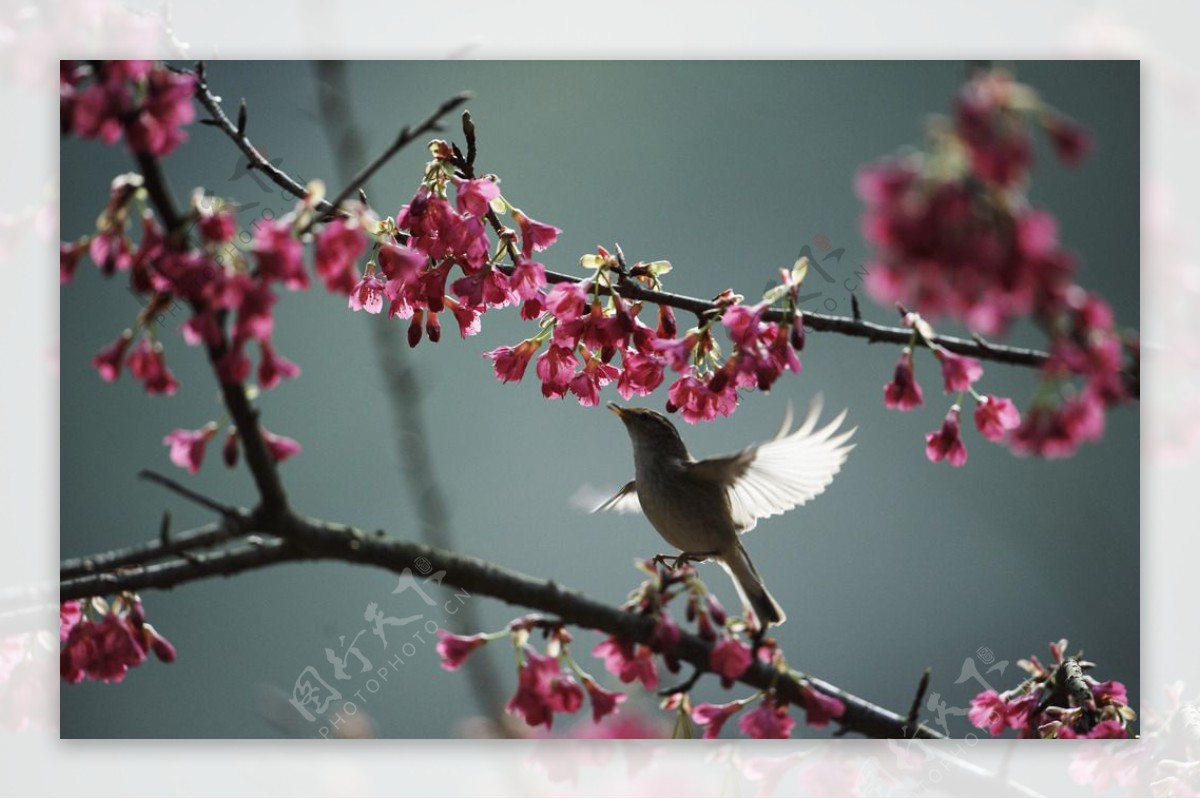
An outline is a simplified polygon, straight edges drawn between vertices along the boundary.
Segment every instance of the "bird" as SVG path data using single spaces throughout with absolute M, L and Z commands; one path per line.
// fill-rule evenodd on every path
M 758 519 L 781 514 L 813 499 L 828 487 L 855 445 L 848 442 L 858 428 L 838 431 L 846 417 L 845 410 L 820 429 L 815 429 L 823 405 L 820 394 L 813 399 L 804 422 L 792 433 L 793 412 L 790 401 L 782 424 L 773 439 L 727 455 L 701 460 L 693 458 L 675 426 L 665 416 L 648 408 L 622 407 L 610 401 L 606 406 L 623 421 L 633 447 L 635 477 L 592 512 L 611 511 L 644 514 L 665 541 L 680 551 L 675 562 L 715 560 L 732 578 L 743 604 L 753 612 L 762 629 L 785 622 L 786 614 L 766 588 L 739 537 L 756 526 Z

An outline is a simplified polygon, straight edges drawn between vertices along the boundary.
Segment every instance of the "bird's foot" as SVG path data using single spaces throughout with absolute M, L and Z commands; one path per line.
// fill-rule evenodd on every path
M 718 552 L 682 552 L 673 555 L 660 553 L 654 556 L 652 562 L 674 571 L 684 564 L 691 563 L 699 563 L 710 559 L 716 556 Z

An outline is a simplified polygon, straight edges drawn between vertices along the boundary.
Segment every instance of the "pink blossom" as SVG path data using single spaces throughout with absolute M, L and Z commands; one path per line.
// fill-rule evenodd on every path
M 681 630 L 666 608 L 662 606 L 659 610 L 654 629 L 649 642 L 650 647 L 652 651 L 663 653 L 669 653 L 673 651 L 681 639 Z
M 581 707 L 583 700 L 583 691 L 575 680 L 568 675 L 563 674 L 555 658 L 540 655 L 526 647 L 525 662 L 518 673 L 518 689 L 505 708 L 507 712 L 522 717 L 531 727 L 543 724 L 550 730 L 555 712 L 574 713 Z
M 585 282 L 577 283 L 566 282 L 556 284 L 549 290 L 545 303 L 546 310 L 558 319 L 560 323 L 569 322 L 581 316 L 590 304 L 590 285 Z
M 622 351 L 622 368 L 617 384 L 618 393 L 627 401 L 635 394 L 644 396 L 653 392 L 664 381 L 664 362 L 654 355 L 628 351 Z
M 1031 142 L 1023 125 L 1013 124 L 1011 111 L 1006 105 L 1010 80 L 992 71 L 971 79 L 964 87 L 956 103 L 955 129 L 967 146 L 975 172 L 985 181 L 1006 187 L 1022 180 L 1027 173 L 1033 158 Z
M 710 651 L 709 668 L 720 676 L 723 687 L 728 688 L 732 686 L 737 678 L 741 676 L 751 664 L 752 660 L 748 648 L 735 639 L 726 636 Z
M 1000 735 L 1007 725 L 1007 703 L 995 690 L 986 690 L 972 699 L 968 713 L 968 719 L 972 725 L 980 729 L 986 729 L 994 737 Z
M 531 321 L 539 318 L 544 313 L 544 297 L 540 294 L 525 300 L 521 305 L 519 315 L 522 321 Z
M 89 85 L 75 93 L 70 105 L 72 113 L 71 130 L 77 135 L 84 138 L 99 138 L 110 146 L 120 139 L 123 129 L 121 119 L 132 111 L 133 100 L 130 88 L 121 79 L 97 77 Z
M 367 242 L 365 234 L 358 225 L 339 217 L 322 227 L 315 237 L 314 252 L 316 273 L 324 279 L 327 288 L 330 292 L 349 294 L 354 290 L 358 277 L 356 262 L 366 250 Z M 383 259 L 383 249 L 380 254 L 381 266 Z
M 471 652 L 487 643 L 487 639 L 484 635 L 461 636 L 450 633 L 440 628 L 438 632 L 439 641 L 436 646 L 436 650 L 442 660 L 442 668 L 448 671 L 456 671 L 462 666 Z
M 283 283 L 285 287 L 295 290 L 308 289 L 309 279 L 303 263 L 303 247 L 293 234 L 292 222 L 288 217 L 276 220 L 262 221 L 256 227 L 252 245 L 252 250 L 261 276 L 268 280 L 277 280 Z
M 540 296 L 539 289 L 546 285 L 545 268 L 542 264 L 530 261 L 524 258 L 520 258 L 514 267 L 509 282 L 510 286 L 522 300 L 529 300 Z
M 119 377 L 125 354 L 132 340 L 132 331 L 126 330 L 116 341 L 102 349 L 94 356 L 91 363 L 105 382 L 113 382 Z
M 258 378 L 259 386 L 265 390 L 270 390 L 276 386 L 285 378 L 291 379 L 300 376 L 300 369 L 296 364 L 277 354 L 268 341 L 260 341 L 261 354 L 258 371 Z
M 609 637 L 594 648 L 592 654 L 603 659 L 606 670 L 615 676 L 623 683 L 638 681 L 648 690 L 654 690 L 658 684 L 658 676 L 652 652 L 649 647 L 624 641 L 615 637 Z
M 579 400 L 580 404 L 585 407 L 596 407 L 599 403 L 600 388 L 618 377 L 618 370 L 614 367 L 604 363 L 597 357 L 590 357 L 586 362 L 584 368 L 570 380 L 569 389 Z
M 236 218 L 230 210 L 204 210 L 199 214 L 198 227 L 201 237 L 206 242 L 212 244 L 218 244 L 231 241 L 236 233 Z
M 478 272 L 463 277 L 453 283 L 451 289 L 463 304 L 472 307 L 484 305 L 500 308 L 515 302 L 517 298 L 516 292 L 511 288 L 508 277 L 491 266 Z
M 705 703 L 694 706 L 691 717 L 694 722 L 704 726 L 704 739 L 717 739 L 723 727 L 727 720 L 742 709 L 746 703 L 743 699 L 719 705 Z
M 379 266 L 386 276 L 389 282 L 393 282 L 399 287 L 414 283 L 418 280 L 422 269 L 427 265 L 429 259 L 425 253 L 412 247 L 399 245 L 389 242 L 381 245 L 378 255 Z
M 626 694 L 619 692 L 611 692 L 604 689 L 591 678 L 585 678 L 583 684 L 591 701 L 593 713 L 593 722 L 598 723 L 607 716 L 617 711 L 617 705 L 625 701 Z
M 64 285 L 72 281 L 85 249 L 82 243 L 72 243 L 60 242 L 60 285 Z
M 1045 122 L 1045 127 L 1056 155 L 1063 164 L 1069 167 L 1075 166 L 1087 157 L 1092 148 L 1091 138 L 1087 132 L 1077 125 L 1061 117 L 1051 116 Z
M 683 419 L 692 424 L 702 421 L 710 421 L 716 418 L 718 411 L 718 397 L 705 382 L 688 373 L 677 380 L 668 388 L 667 412 L 682 410 Z
M 904 348 L 895 369 L 893 381 L 884 387 L 885 407 L 900 410 L 910 410 L 923 404 L 923 398 L 921 389 L 915 378 L 912 353 L 910 349 Z
M 459 213 L 470 213 L 477 217 L 484 217 L 489 210 L 491 201 L 499 198 L 501 193 L 498 183 L 493 180 L 485 178 L 468 180 L 456 179 L 457 196 L 456 203 Z
M 752 711 L 742 716 L 739 720 L 739 728 L 753 739 L 781 739 L 788 738 L 795 723 L 788 711 L 787 703 L 776 704 L 772 696 L 766 696 L 758 707 Z
M 1103 682 L 1094 682 L 1090 687 L 1097 706 L 1102 707 L 1106 705 L 1128 705 L 1127 692 L 1125 685 L 1119 681 L 1111 680 Z
M 82 601 L 78 600 L 70 600 L 60 603 L 60 642 L 65 641 L 74 627 L 82 620 Z
M 805 684 L 801 689 L 807 722 L 810 726 L 821 728 L 827 725 L 830 720 L 840 718 L 845 712 L 845 706 L 842 701 L 817 690 Z
M 106 682 L 122 682 L 129 668 L 144 662 L 147 653 L 124 618 L 110 612 L 100 622 L 82 621 L 73 628 L 66 641 L 60 654 L 60 674 L 66 682 L 77 683 L 86 678 Z
M 164 67 L 156 65 L 149 73 L 145 93 L 145 98 L 138 113 L 129 124 L 128 131 L 130 147 L 135 151 L 161 157 L 171 153 L 187 136 L 181 128 L 194 120 L 195 112 L 192 104 L 195 82 L 193 75 L 173 72 Z
M 662 339 L 671 340 L 675 338 L 678 330 L 676 321 L 673 310 L 670 306 L 664 304 L 658 306 L 656 335 Z
M 215 312 L 210 310 L 196 313 L 190 317 L 180 326 L 180 331 L 187 346 L 196 346 L 203 344 L 215 347 L 220 344 L 222 337 L 222 329 Z
M 693 353 L 701 343 L 701 337 L 695 333 L 690 333 L 681 339 L 675 340 L 658 339 L 651 343 L 652 348 L 664 357 L 673 371 L 683 372 L 689 369 Z
M 193 474 L 197 473 L 202 463 L 208 442 L 215 436 L 219 426 L 214 422 L 210 422 L 200 429 L 196 430 L 176 429 L 163 438 L 163 444 L 170 447 L 170 459 L 175 465 L 186 469 Z
M 961 439 L 959 422 L 960 410 L 959 405 L 953 405 L 948 413 L 940 430 L 926 434 L 926 455 L 929 460 L 936 463 L 946 459 L 952 466 L 959 467 L 965 464 L 967 459 L 967 451 Z
M 537 374 L 542 383 L 542 392 L 544 397 L 561 397 L 565 396 L 579 361 L 574 354 L 574 348 L 561 347 L 556 344 L 552 344 L 537 360 Z
M 724 313 L 721 320 L 728 330 L 731 341 L 742 347 L 752 347 L 756 344 L 761 333 L 762 323 L 761 318 L 766 306 L 764 302 L 751 308 L 741 305 L 730 306 Z
M 540 346 L 536 339 L 526 339 L 514 348 L 505 346 L 483 354 L 483 357 L 492 358 L 496 377 L 503 382 L 518 381 L 522 379 L 529 362 Z
M 162 345 L 158 343 L 151 344 L 149 338 L 142 338 L 129 356 L 128 365 L 133 377 L 143 382 L 148 395 L 172 395 L 178 390 L 179 382 L 166 366 Z
M 285 436 L 273 434 L 264 427 L 260 427 L 261 435 L 270 456 L 276 462 L 282 462 L 302 451 L 301 445 L 295 440 Z
M 461 217 L 454 215 L 447 218 L 448 226 L 444 232 L 444 239 L 449 245 L 457 260 L 466 266 L 464 271 L 474 271 L 483 268 L 488 262 L 489 244 L 485 225 L 483 219 L 473 216 Z
M 251 366 L 250 360 L 246 355 L 242 344 L 235 344 L 226 351 L 218 360 L 216 364 L 216 369 L 218 377 L 223 384 L 235 385 L 245 382 L 250 374 Z
M 351 310 L 364 310 L 370 314 L 377 314 L 382 311 L 384 283 L 378 279 L 374 272 L 368 271 L 353 287 L 349 295 L 348 305 Z
M 1001 441 L 1005 436 L 1007 431 L 1017 428 L 1020 423 L 1020 414 L 1011 399 L 990 395 L 985 395 L 977 403 L 974 416 L 977 428 L 984 437 L 992 441 Z
M 511 215 L 517 222 L 520 229 L 522 242 L 522 254 L 528 259 L 534 251 L 542 251 L 553 245 L 559 235 L 562 231 L 558 228 L 530 218 L 517 209 L 513 209 Z
M 274 323 L 272 309 L 277 297 L 265 281 L 254 279 L 247 275 L 236 275 L 224 284 L 218 303 L 225 308 L 236 309 L 237 317 L 233 331 L 235 341 L 244 341 L 250 339 L 265 340 L 271 338 Z
M 961 392 L 969 391 L 971 385 L 983 375 L 983 365 L 976 359 L 966 356 L 961 356 L 942 349 L 936 349 L 935 354 L 941 364 L 946 393 Z
M 92 237 L 88 245 L 89 257 L 106 276 L 129 269 L 134 261 L 128 239 L 123 228 L 115 224 L 110 223 Z
M 174 663 L 177 657 L 176 649 L 167 639 L 162 636 L 149 624 L 143 624 L 142 629 L 142 641 L 144 646 L 148 645 L 159 661 L 166 663 Z
M 239 458 L 239 440 L 236 427 L 230 427 L 224 443 L 222 447 L 222 459 L 226 466 L 231 469 L 235 467 Z
M 1094 739 L 1125 739 L 1130 736 L 1119 720 L 1113 719 L 1108 719 L 1097 724 L 1089 731 L 1085 733 L 1076 732 L 1069 724 L 1064 724 L 1058 728 L 1056 737 L 1060 739 L 1075 739 L 1079 738 Z
M 464 338 L 475 335 L 480 332 L 482 309 L 464 306 L 455 300 L 450 299 L 447 303 L 458 325 L 461 337 Z

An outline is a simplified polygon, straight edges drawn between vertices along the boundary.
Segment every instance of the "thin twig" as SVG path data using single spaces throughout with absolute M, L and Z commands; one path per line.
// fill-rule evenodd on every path
M 210 123 L 225 134 L 239 149 L 246 157 L 251 168 L 259 170 L 278 186 L 286 190 L 298 198 L 305 196 L 306 188 L 267 160 L 245 134 L 245 126 L 234 124 L 225 113 L 218 97 L 210 91 L 202 61 L 193 74 L 196 79 L 195 97 L 210 114 Z M 321 200 L 315 204 L 316 210 L 322 213 L 331 213 L 335 207 L 327 201 Z
M 429 132 L 441 130 L 440 122 L 441 118 L 466 102 L 470 97 L 469 93 L 463 92 L 446 100 L 431 114 L 414 128 L 404 126 L 388 148 L 369 164 L 358 172 L 334 198 L 330 203 L 332 209 L 326 213 L 326 218 L 341 209 L 341 204 L 350 197 L 393 157 L 401 150 L 417 138 Z M 300 232 L 305 233 L 316 220 L 315 216 Z
M 921 678 L 908 715 L 906 721 L 905 728 L 908 729 L 916 730 L 919 725 L 919 716 L 922 702 L 927 691 L 931 676 L 931 668 L 927 667 L 924 671 Z
M 215 512 L 223 517 L 236 517 L 238 512 L 236 508 L 220 503 L 211 498 L 185 486 L 171 478 L 154 471 L 146 469 L 139 472 L 139 478 L 162 486 L 195 504 Z M 165 541 L 169 525 L 169 514 L 164 514 L 164 523 L 160 535 Z

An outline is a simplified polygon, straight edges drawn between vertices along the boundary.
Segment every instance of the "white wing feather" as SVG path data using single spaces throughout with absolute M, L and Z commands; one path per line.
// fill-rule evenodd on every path
M 716 459 L 730 464 L 733 478 L 727 488 L 733 519 L 740 532 L 751 530 L 760 518 L 781 514 L 810 500 L 824 491 L 840 469 L 854 445 L 846 443 L 858 428 L 838 432 L 846 414 L 845 410 L 821 429 L 815 429 L 822 403 L 819 396 L 813 400 L 805 420 L 796 431 L 788 434 L 792 415 L 790 405 L 782 427 L 772 440 L 724 459 Z

